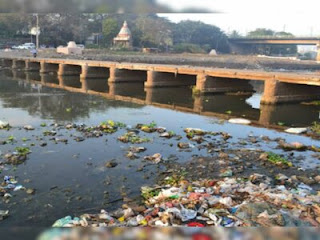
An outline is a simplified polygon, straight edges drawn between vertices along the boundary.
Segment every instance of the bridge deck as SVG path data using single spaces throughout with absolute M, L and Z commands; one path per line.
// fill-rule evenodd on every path
M 288 83 L 320 86 L 320 72 L 292 72 L 270 71 L 270 72 L 263 70 L 245 70 L 233 69 L 219 68 L 197 67 L 178 65 L 150 64 L 117 62 L 82 60 L 67 59 L 47 58 L 1 58 L 4 60 L 13 60 L 35 62 L 41 62 L 55 64 L 61 64 L 81 66 L 96 67 L 113 68 L 131 70 L 148 71 L 152 71 L 168 73 L 192 75 L 197 75 L 202 74 L 213 77 L 237 79 L 255 80 L 266 81 L 272 79 L 282 82 Z

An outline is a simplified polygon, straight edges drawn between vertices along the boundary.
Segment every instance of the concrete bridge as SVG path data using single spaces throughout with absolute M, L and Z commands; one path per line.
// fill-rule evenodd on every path
M 76 76 L 80 77 L 80 82 L 92 79 L 108 79 L 108 83 L 135 82 L 144 82 L 145 88 L 169 87 L 182 86 L 194 86 L 197 92 L 202 93 L 252 92 L 253 88 L 249 80 L 260 81 L 264 81 L 264 93 L 261 102 L 263 104 L 273 104 L 289 102 L 295 102 L 320 99 L 320 73 L 274 72 L 270 72 L 254 70 L 225 69 L 221 68 L 213 68 L 151 64 L 123 63 L 100 61 L 61 59 L 31 58 L 1 58 L 2 65 L 14 69 L 18 69 L 29 72 L 36 71 L 42 74 L 55 73 L 59 76 Z
M 36 72 L 30 72 L 11 70 L 13 71 L 5 71 L 5 75 L 14 81 L 65 90 L 71 92 L 81 93 L 100 96 L 108 99 L 134 103 L 141 105 L 150 105 L 161 108 L 213 117 L 227 120 L 231 118 L 240 116 L 244 113 L 248 116 L 253 117 L 252 124 L 257 126 L 270 127 L 278 129 L 284 128 L 276 124 L 280 121 L 288 122 L 292 119 L 297 119 L 301 118 L 307 122 L 318 118 L 318 113 L 310 110 L 302 105 L 299 109 L 300 114 L 296 115 L 297 105 L 261 105 L 259 109 L 254 109 L 245 101 L 252 95 L 242 96 L 240 101 L 239 96 L 231 97 L 227 95 L 197 96 L 192 97 L 191 89 L 186 87 L 180 88 L 178 92 L 175 88 L 147 88 L 143 89 L 142 84 L 136 83 L 107 83 L 107 79 L 84 79 L 80 82 L 78 76 L 57 76 L 50 74 L 40 74 Z M 225 113 L 226 107 L 223 103 L 224 101 L 228 103 L 228 109 L 232 110 L 232 115 Z M 239 108 L 241 111 L 241 115 L 237 114 Z
M 317 61 L 320 61 L 320 38 L 231 38 L 228 40 L 232 51 L 234 52 L 241 53 L 250 51 L 249 47 L 253 45 L 312 45 L 317 46 L 317 50 L 318 52 L 317 57 Z

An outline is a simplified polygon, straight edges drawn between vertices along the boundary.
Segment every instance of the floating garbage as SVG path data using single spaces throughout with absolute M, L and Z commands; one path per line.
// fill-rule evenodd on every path
M 298 142 L 294 142 L 289 144 L 281 141 L 280 143 L 279 141 L 279 147 L 286 151 L 294 151 L 292 150 L 299 151 L 306 151 L 308 148 L 309 147 L 303 144 Z
M 189 143 L 187 143 L 179 142 L 178 145 L 179 148 L 182 149 L 187 149 L 195 147 Z
M 184 130 L 187 134 L 198 135 L 204 135 L 208 133 L 207 131 L 201 129 L 195 128 L 187 128 Z
M 290 129 L 286 129 L 285 132 L 293 134 L 301 134 L 306 132 L 309 130 L 306 128 L 288 128 Z
M 163 186 L 149 187 L 145 187 L 141 188 L 142 195 L 145 200 L 143 211 L 138 211 L 124 204 L 123 208 L 110 213 L 104 210 L 97 214 L 84 214 L 78 218 L 66 217 L 59 220 L 54 223 L 53 227 L 92 227 L 121 226 L 125 227 L 140 226 L 183 226 L 194 227 L 217 226 L 231 227 L 284 226 L 320 226 L 320 195 L 314 191 L 310 186 L 297 182 L 296 184 L 275 186 L 271 184 L 271 179 L 261 174 L 255 174 L 246 179 L 242 178 L 228 178 L 217 180 L 209 180 L 189 181 L 181 179 L 172 183 L 171 178 L 164 181 Z M 261 184 L 265 184 L 265 188 L 261 188 Z M 288 181 L 283 177 L 284 181 Z M 171 183 L 166 182 L 170 180 Z
M 26 130 L 31 131 L 35 129 L 33 126 L 29 125 L 25 125 L 24 128 Z
M 9 210 L 0 210 L 0 220 L 3 220 L 9 216 Z
M 240 118 L 234 118 L 236 119 L 231 119 L 230 118 L 229 123 L 235 124 L 250 125 L 251 123 L 251 121 L 246 119 Z
M 153 156 L 147 156 L 143 158 L 146 159 L 144 160 L 151 161 L 156 164 L 160 163 L 162 160 L 162 155 L 160 153 L 156 153 L 158 154 L 154 154 Z
M 0 129 L 6 129 L 10 128 L 10 126 L 8 122 L 5 122 L 0 120 Z

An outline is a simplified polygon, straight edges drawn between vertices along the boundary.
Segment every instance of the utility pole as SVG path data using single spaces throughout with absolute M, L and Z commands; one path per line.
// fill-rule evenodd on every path
M 36 30 L 36 48 L 38 51 L 39 47 L 39 15 L 37 12 L 36 17 L 36 25 L 37 23 Z

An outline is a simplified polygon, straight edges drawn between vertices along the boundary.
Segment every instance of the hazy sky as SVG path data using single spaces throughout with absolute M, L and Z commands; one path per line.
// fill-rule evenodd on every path
M 243 34 L 258 27 L 269 28 L 278 31 L 287 31 L 299 36 L 320 36 L 319 11 L 320 13 L 320 0 L 236 0 L 156 0 L 160 3 L 166 4 L 178 10 L 188 7 L 201 7 L 209 10 L 221 12 L 220 13 L 208 14 L 160 14 L 168 18 L 173 21 L 176 22 L 186 19 L 195 20 L 200 20 L 207 23 L 215 25 L 221 28 L 226 32 L 237 30 Z

